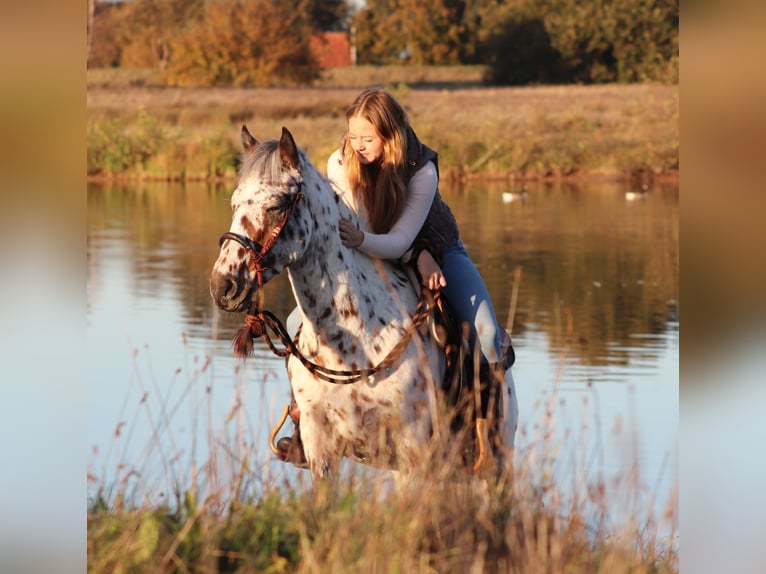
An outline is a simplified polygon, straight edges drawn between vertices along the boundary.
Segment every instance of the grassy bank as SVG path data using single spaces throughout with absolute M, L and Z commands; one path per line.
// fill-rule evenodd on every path
M 675 546 L 657 538 L 653 523 L 638 521 L 620 529 L 610 528 L 608 502 L 597 484 L 567 503 L 558 485 L 568 478 L 556 475 L 552 444 L 549 454 L 539 458 L 545 449 L 517 453 L 517 468 L 486 487 L 455 478 L 453 462 L 432 460 L 415 476 L 407 489 L 396 490 L 379 474 L 364 471 L 339 479 L 337 483 L 313 492 L 303 486 L 284 486 L 261 468 L 248 468 L 258 457 L 252 452 L 219 441 L 215 454 L 196 473 L 194 467 L 176 476 L 193 476 L 191 482 L 179 481 L 164 505 L 144 501 L 134 484 L 142 478 L 125 467 L 121 483 L 111 490 L 103 489 L 90 501 L 88 516 L 88 570 L 93 573 L 122 572 L 356 573 L 360 572 L 449 573 L 526 573 L 541 572 L 602 573 L 677 573 L 678 565 Z M 228 465 L 238 469 L 229 477 L 218 476 L 213 469 Z
M 677 177 L 679 163 L 678 86 L 626 85 L 498 88 L 480 87 L 481 68 L 371 68 L 328 70 L 315 86 L 301 89 L 193 88 L 167 88 L 155 83 L 151 72 L 93 70 L 88 74 L 88 175 L 103 178 L 185 179 L 234 178 L 240 149 L 239 130 L 243 122 L 258 139 L 277 137 L 282 126 L 289 127 L 300 146 L 306 148 L 315 164 L 322 168 L 345 128 L 344 111 L 363 86 L 381 85 L 392 91 L 403 103 L 419 136 L 440 153 L 440 166 L 447 178 L 535 179 L 569 177 Z
M 426 482 L 405 494 L 384 496 L 375 482 L 348 483 L 320 499 L 307 492 L 269 490 L 257 497 L 229 502 L 212 497 L 200 502 L 187 492 L 181 509 L 139 507 L 111 510 L 91 508 L 88 520 L 88 559 L 90 572 L 255 572 L 358 573 L 363 572 L 446 573 L 525 573 L 538 572 L 605 573 L 677 573 L 677 557 L 648 539 L 638 541 L 619 536 L 596 540 L 580 515 L 560 516 L 529 496 L 513 495 L 507 483 L 492 487 L 485 496 L 464 488 L 451 490 L 442 482 Z
M 212 384 L 207 362 L 186 379 L 192 426 L 200 431 L 189 435 L 180 402 L 156 409 L 142 389 L 121 415 L 127 422 L 150 416 L 152 431 L 148 446 L 137 445 L 135 461 L 124 459 L 133 423 L 118 423 L 104 458 L 89 466 L 88 543 L 88 571 L 95 574 L 119 572 L 358 573 L 494 573 L 673 574 L 678 572 L 677 541 L 661 531 L 677 534 L 675 501 L 672 492 L 663 517 L 653 513 L 653 498 L 659 494 L 647 486 L 636 465 L 618 480 L 593 472 L 590 447 L 562 452 L 554 430 L 559 423 L 551 413 L 556 393 L 543 400 L 540 417 L 519 429 L 525 443 L 516 450 L 514 467 L 486 484 L 456 472 L 458 456 L 444 420 L 442 438 L 423 448 L 422 461 L 405 488 L 394 489 L 389 475 L 355 463 L 334 482 L 311 490 L 305 469 L 291 477 L 265 447 L 265 441 L 247 419 L 247 408 L 237 400 L 226 417 L 216 417 L 208 399 L 200 401 L 194 390 Z M 114 470 L 105 468 L 110 460 L 116 462 Z M 626 518 L 627 507 L 635 512 Z

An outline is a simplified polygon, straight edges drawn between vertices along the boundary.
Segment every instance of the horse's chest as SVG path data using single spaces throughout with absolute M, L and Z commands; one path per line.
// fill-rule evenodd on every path
M 381 428 L 391 428 L 410 422 L 425 405 L 425 394 L 414 387 L 411 380 L 407 381 L 391 377 L 381 376 L 351 384 L 336 384 L 320 381 L 301 368 L 292 369 L 291 382 L 295 399 L 300 411 L 301 420 L 308 419 L 328 436 L 339 436 L 346 439 L 363 440 L 377 436 Z

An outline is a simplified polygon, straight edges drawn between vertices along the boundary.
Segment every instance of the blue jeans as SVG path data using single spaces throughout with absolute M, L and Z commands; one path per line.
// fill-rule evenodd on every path
M 448 284 L 443 290 L 444 295 L 456 314 L 459 325 L 467 323 L 470 327 L 470 337 L 469 342 L 472 349 L 478 337 L 483 357 L 492 364 L 502 360 L 504 346 L 510 345 L 510 339 L 505 330 L 498 323 L 488 291 L 480 274 L 463 246 L 462 242 L 459 238 L 456 243 L 445 252 L 442 270 Z

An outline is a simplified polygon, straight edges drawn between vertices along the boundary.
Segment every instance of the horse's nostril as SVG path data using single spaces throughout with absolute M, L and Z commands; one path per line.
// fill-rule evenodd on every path
M 222 274 L 215 272 L 211 274 L 210 281 L 210 292 L 212 297 L 219 305 L 223 305 L 236 295 L 237 290 L 235 281 L 228 277 Z
M 229 283 L 229 287 L 226 292 L 225 296 L 227 297 L 225 298 L 232 298 L 236 295 L 238 291 L 238 287 L 236 282 L 232 279 L 230 279 L 228 283 Z

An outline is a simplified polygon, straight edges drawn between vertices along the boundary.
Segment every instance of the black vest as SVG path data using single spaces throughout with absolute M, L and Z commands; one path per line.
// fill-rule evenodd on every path
M 423 226 L 413 242 L 411 262 L 415 262 L 420 251 L 427 249 L 439 264 L 443 264 L 443 255 L 459 238 L 459 232 L 456 220 L 450 208 L 442 199 L 437 186 L 435 196 Z M 419 140 L 413 130 L 409 128 L 407 134 L 407 161 L 406 178 L 408 183 L 415 173 L 429 161 L 434 163 L 438 178 L 438 154 Z
M 443 262 L 443 255 L 459 238 L 459 232 L 456 220 L 450 208 L 442 199 L 437 186 L 436 193 L 424 223 L 411 246 L 412 252 L 409 261 L 414 264 L 420 251 L 427 250 L 441 266 Z M 434 163 L 438 177 L 439 173 L 438 162 L 438 153 L 421 142 L 410 126 L 407 131 L 407 154 L 405 175 L 407 184 L 418 170 L 430 160 Z M 345 133 L 341 140 L 339 162 L 341 165 L 347 138 Z

